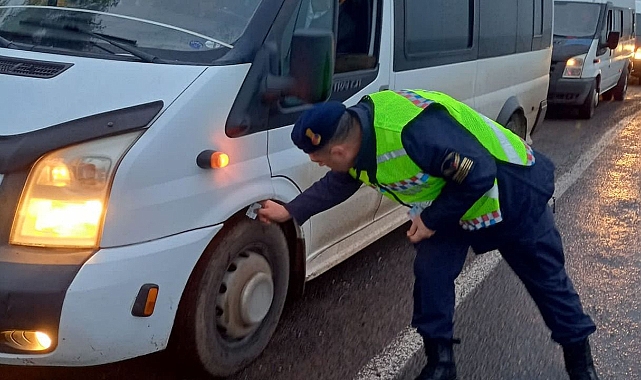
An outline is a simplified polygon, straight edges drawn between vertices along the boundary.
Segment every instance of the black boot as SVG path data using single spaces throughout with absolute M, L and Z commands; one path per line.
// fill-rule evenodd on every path
M 595 369 L 588 339 L 586 339 L 576 343 L 565 345 L 563 345 L 565 364 L 566 369 L 569 375 L 570 380 L 600 380 Z
M 444 339 L 424 339 L 425 351 L 427 358 L 427 363 L 419 375 L 415 380 L 456 380 L 457 377 L 454 359 L 453 346 L 454 343 L 458 343 L 458 340 Z

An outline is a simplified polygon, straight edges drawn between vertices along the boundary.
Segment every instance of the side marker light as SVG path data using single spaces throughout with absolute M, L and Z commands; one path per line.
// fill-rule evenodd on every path
M 223 168 L 229 165 L 230 160 L 228 155 L 222 152 L 211 150 L 205 150 L 198 155 L 196 161 L 197 165 L 201 168 L 206 169 L 215 168 Z
M 131 314 L 137 317 L 148 317 L 152 315 L 155 307 L 159 289 L 158 285 L 154 284 L 145 284 L 141 286 L 141 287 L 135 299 Z

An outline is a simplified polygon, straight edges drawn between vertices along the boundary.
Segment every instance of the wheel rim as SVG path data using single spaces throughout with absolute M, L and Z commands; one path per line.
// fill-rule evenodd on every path
M 258 328 L 269 312 L 274 296 L 274 286 L 271 267 L 265 258 L 259 253 L 249 250 L 235 258 L 229 266 L 223 278 L 216 301 L 216 324 L 223 337 L 230 340 L 237 340 L 245 338 L 250 335 Z
M 593 92 L 593 108 L 596 108 L 598 106 L 599 102 L 599 94 L 597 89 L 595 88 Z

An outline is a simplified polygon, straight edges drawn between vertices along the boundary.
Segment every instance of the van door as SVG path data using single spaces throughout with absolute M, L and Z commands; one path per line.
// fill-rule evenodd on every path
M 344 0 L 336 1 L 332 3 L 336 10 L 334 21 L 329 27 L 333 27 L 337 37 L 335 67 L 331 99 L 341 101 L 350 106 L 358 102 L 364 95 L 389 86 L 389 49 L 381 46 L 382 0 Z M 311 218 L 311 236 L 307 237 L 308 244 L 308 260 L 321 250 L 345 238 L 373 221 L 374 214 L 380 202 L 380 195 L 373 189 L 363 186 L 357 193 L 344 203 Z M 282 127 L 270 129 L 268 137 L 268 153 L 273 176 L 285 176 L 294 182 L 299 188 L 304 190 L 324 175 L 327 170 L 310 161 L 309 157 L 292 144 L 290 136 L 294 122 L 300 112 L 288 116 L 289 123 L 283 123 Z M 305 22 L 308 7 L 319 0 L 302 0 L 299 10 L 291 24 L 290 36 L 296 28 L 310 28 L 309 24 Z M 282 65 L 285 71 L 288 65 L 287 55 L 283 55 Z M 318 24 L 316 28 L 326 27 Z M 285 107 L 283 114 L 288 113 Z
M 617 58 L 617 52 L 621 52 L 621 44 L 616 49 L 602 48 L 597 50 L 597 59 L 601 60 L 602 73 L 601 92 L 603 92 L 615 86 L 619 77 L 622 64 Z M 621 27 L 622 19 L 621 11 L 611 8 L 608 9 L 605 34 L 602 40 L 605 41 L 609 33 L 613 31 L 621 33 L 622 29 Z
M 462 101 L 475 108 L 474 96 L 476 85 L 478 44 L 476 38 L 478 27 L 478 0 L 432 0 L 427 7 L 424 0 L 394 1 L 393 8 L 393 42 L 393 68 L 391 79 L 394 89 L 420 89 L 441 91 Z M 397 203 L 384 197 L 376 214 L 376 220 L 399 208 Z
M 396 89 L 421 89 L 442 91 L 472 107 L 476 107 L 474 99 L 476 84 L 478 45 L 478 0 L 432 0 L 427 7 L 424 0 L 394 1 L 394 69 L 392 80 Z

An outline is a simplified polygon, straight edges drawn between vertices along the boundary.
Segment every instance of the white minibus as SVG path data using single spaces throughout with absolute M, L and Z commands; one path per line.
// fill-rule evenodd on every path
M 289 137 L 295 119 L 313 104 L 335 98 L 351 106 L 367 94 L 384 89 L 419 88 L 446 92 L 512 129 L 526 140 L 545 115 L 551 53 L 553 8 L 551 0 L 432 0 L 429 7 L 421 0 L 219 0 L 0 0 L 0 355 L 1 364 L 49 366 L 87 366 L 119 361 L 174 347 L 213 376 L 228 376 L 258 357 L 274 333 L 287 297 L 300 297 L 305 284 L 406 221 L 406 211 L 366 186 L 338 207 L 322 213 L 303 224 L 264 225 L 246 215 L 250 205 L 263 200 L 290 201 L 326 173 L 293 145 Z
M 636 0 L 635 3 L 634 28 L 635 40 L 635 47 L 633 59 L 632 70 L 631 75 L 637 79 L 641 77 L 641 26 L 638 25 L 639 20 L 641 20 L 641 0 Z
M 632 61 L 635 45 L 634 24 L 635 0 L 615 0 L 611 1 L 587 0 L 578 0 L 564 1 L 554 0 L 554 39 L 548 98 L 550 106 L 576 107 L 581 118 L 592 118 L 601 96 L 602 100 L 624 100 L 628 84 L 628 77 L 632 69 Z

